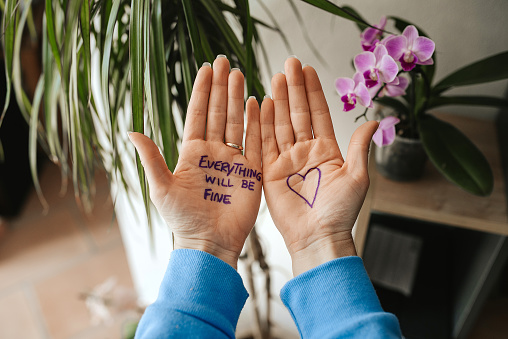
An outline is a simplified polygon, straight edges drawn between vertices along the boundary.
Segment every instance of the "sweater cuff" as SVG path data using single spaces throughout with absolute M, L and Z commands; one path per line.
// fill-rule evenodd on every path
M 365 269 L 361 258 L 356 256 L 335 259 L 301 274 L 289 281 L 282 289 L 280 295 L 283 302 L 289 310 L 296 323 L 301 335 L 305 337 L 307 333 L 315 333 L 317 324 L 325 324 L 330 322 L 345 321 L 361 317 L 368 313 L 383 312 L 381 305 Z
M 181 312 L 194 315 L 207 322 L 216 323 L 219 327 L 228 332 L 232 329 L 234 333 L 240 313 L 248 297 L 248 293 L 245 288 L 241 277 L 236 270 L 228 264 L 216 257 L 203 251 L 187 249 L 180 249 L 172 251 L 168 267 L 160 288 L 157 303 L 174 305 L 175 309 Z

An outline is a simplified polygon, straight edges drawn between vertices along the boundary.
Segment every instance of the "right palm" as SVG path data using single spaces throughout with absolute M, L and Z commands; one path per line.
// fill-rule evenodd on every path
M 275 224 L 283 236 L 290 253 L 295 253 L 317 241 L 327 237 L 350 238 L 353 225 L 363 203 L 368 187 L 367 156 L 371 138 L 376 129 L 377 124 L 373 122 L 365 124 L 358 128 L 350 143 L 348 159 L 344 162 L 335 138 L 327 104 L 317 74 L 310 66 L 302 70 L 298 59 L 291 58 L 286 61 L 286 76 L 278 73 L 272 80 L 273 100 L 265 100 L 261 108 L 261 116 L 263 151 L 263 186 L 268 207 Z M 318 184 L 319 170 L 321 174 Z

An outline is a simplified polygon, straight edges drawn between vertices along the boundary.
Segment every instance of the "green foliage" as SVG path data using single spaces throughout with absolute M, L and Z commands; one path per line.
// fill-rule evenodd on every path
M 470 193 L 481 196 L 487 196 L 492 192 L 494 181 L 492 171 L 489 164 L 483 155 L 473 143 L 455 127 L 430 115 L 426 115 L 419 123 L 420 134 L 422 143 L 430 159 L 439 171 L 449 180 Z
M 42 193 L 37 186 L 36 153 L 36 139 L 53 161 L 62 167 L 63 187 L 71 174 L 77 201 L 86 210 L 91 210 L 94 188 L 94 171 L 97 166 L 106 168 L 110 177 L 117 176 L 126 188 L 130 187 L 123 176 L 124 168 L 120 154 L 124 150 L 128 129 L 150 135 L 161 149 L 169 168 L 173 170 L 177 163 L 179 136 L 174 119 L 184 121 L 193 81 L 198 69 L 204 61 L 212 62 L 217 54 L 226 54 L 233 67 L 240 68 L 247 76 L 248 95 L 264 96 L 256 55 L 262 47 L 257 30 L 259 25 L 276 31 L 280 30 L 251 17 L 247 0 L 228 1 L 210 0 L 187 1 L 183 0 L 92 0 L 45 1 L 42 34 L 42 73 L 34 98 L 29 98 L 22 86 L 20 50 L 23 33 L 31 27 L 31 1 L 25 1 L 22 7 L 14 0 L 6 0 L 2 12 L 3 49 L 7 78 L 7 99 L 0 121 L 5 115 L 12 85 L 24 117 L 30 125 L 30 149 L 32 174 L 42 201 Z M 138 173 L 145 203 L 148 211 L 148 189 L 142 167 L 137 156 Z M 100 86 L 92 82 L 92 56 L 98 54 L 98 77 Z M 126 116 L 126 107 L 130 107 L 132 113 Z M 126 117 L 131 127 L 124 127 Z M 39 105 L 44 108 L 39 115 Z
M 499 80 L 508 79 L 508 51 L 506 51 L 478 61 L 464 67 L 454 72 L 446 77 L 433 87 L 433 93 L 437 95 L 453 87 L 471 85 L 495 81 Z

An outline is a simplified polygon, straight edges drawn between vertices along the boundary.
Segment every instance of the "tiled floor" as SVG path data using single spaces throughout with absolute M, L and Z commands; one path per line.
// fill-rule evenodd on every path
M 97 175 L 97 193 L 94 210 L 90 216 L 83 215 L 77 206 L 71 188 L 64 196 L 60 196 L 60 174 L 57 166 L 47 165 L 41 173 L 41 186 L 50 206 L 48 215 L 42 215 L 42 208 L 35 193 L 30 194 L 20 217 L 11 221 L 7 233 L 0 241 L 0 339 L 33 338 L 53 339 L 64 338 L 121 338 L 126 326 L 139 318 L 134 301 L 135 297 L 131 279 L 117 223 L 113 219 L 113 208 L 105 175 Z M 110 317 L 104 316 L 104 321 L 94 321 L 87 304 L 93 299 L 89 296 L 98 294 L 97 286 L 107 283 L 108 279 L 115 285 L 106 296 Z

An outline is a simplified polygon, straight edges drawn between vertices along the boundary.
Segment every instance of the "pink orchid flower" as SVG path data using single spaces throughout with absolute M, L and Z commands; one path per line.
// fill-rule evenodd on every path
M 357 72 L 352 79 L 348 78 L 338 78 L 335 83 L 336 89 L 341 98 L 341 100 L 344 104 L 344 109 L 342 110 L 346 112 L 355 108 L 357 102 L 364 107 L 368 107 L 372 108 L 373 104 L 365 83 L 364 79 L 362 75 Z
M 374 134 L 372 139 L 377 146 L 380 147 L 392 144 L 395 139 L 396 132 L 395 131 L 395 125 L 401 121 L 397 118 L 392 116 L 388 116 L 381 120 L 378 129 Z
M 375 47 L 379 42 L 382 36 L 382 32 L 385 28 L 387 21 L 386 16 L 383 16 L 379 24 L 372 27 L 367 27 L 360 35 L 362 47 L 364 51 L 368 51 L 370 52 L 374 51 Z
M 356 70 L 364 76 L 366 87 L 369 88 L 373 87 L 379 84 L 380 82 L 387 83 L 394 81 L 398 71 L 398 67 L 396 63 L 390 55 L 384 45 L 379 44 L 375 47 L 374 52 L 363 52 L 357 55 L 354 59 L 354 63 Z
M 398 36 L 391 36 L 382 41 L 388 51 L 389 55 L 401 62 L 402 69 L 405 71 L 410 71 L 414 68 L 416 64 L 423 65 L 429 65 L 433 64 L 433 59 L 431 58 L 435 49 L 435 44 L 431 39 L 424 37 L 418 35 L 416 27 L 411 25 L 406 27 L 402 34 Z
M 394 97 L 401 96 L 406 94 L 406 90 L 409 84 L 409 80 L 405 77 L 401 76 L 397 76 L 392 82 L 386 84 L 385 86 L 378 95 L 378 97 L 388 96 L 389 97 Z M 369 94 L 370 92 L 371 97 L 374 97 L 382 86 L 382 84 L 378 84 L 378 85 L 369 89 Z

